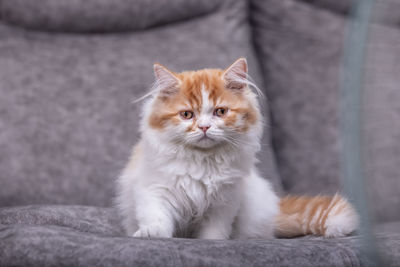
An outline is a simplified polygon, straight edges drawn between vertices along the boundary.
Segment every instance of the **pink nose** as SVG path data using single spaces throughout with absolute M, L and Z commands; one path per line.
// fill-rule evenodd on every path
M 206 132 L 210 127 L 211 126 L 198 126 L 198 128 L 200 128 L 205 134 Z

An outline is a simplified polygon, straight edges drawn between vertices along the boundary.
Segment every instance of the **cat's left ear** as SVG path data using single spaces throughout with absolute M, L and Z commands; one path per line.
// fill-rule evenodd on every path
M 242 89 L 246 87 L 247 85 L 246 80 L 247 82 L 247 73 L 248 71 L 247 62 L 245 58 L 239 58 L 225 70 L 222 77 L 225 82 L 227 88 L 230 89 Z
M 177 92 L 180 81 L 174 73 L 165 67 L 158 63 L 154 64 L 154 72 L 159 92 L 162 96 L 168 96 L 173 94 Z

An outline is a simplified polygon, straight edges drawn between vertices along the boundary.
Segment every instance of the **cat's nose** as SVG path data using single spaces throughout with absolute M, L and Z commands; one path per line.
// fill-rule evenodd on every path
M 206 132 L 210 127 L 211 126 L 198 126 L 199 130 L 200 128 L 205 134 Z

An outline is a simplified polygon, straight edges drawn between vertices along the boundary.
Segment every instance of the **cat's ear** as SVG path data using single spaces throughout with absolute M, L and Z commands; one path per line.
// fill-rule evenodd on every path
M 164 96 L 168 96 L 173 94 L 177 92 L 180 81 L 176 75 L 165 67 L 158 63 L 154 64 L 154 72 L 156 79 L 158 89 L 160 94 Z
M 239 58 L 225 70 L 222 77 L 225 82 L 225 86 L 229 89 L 235 89 L 237 90 L 245 88 L 247 85 L 247 73 L 248 71 L 247 62 L 245 58 Z

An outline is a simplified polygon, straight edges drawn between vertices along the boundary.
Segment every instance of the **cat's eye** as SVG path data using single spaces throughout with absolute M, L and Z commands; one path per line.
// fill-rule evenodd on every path
M 182 111 L 181 110 L 180 115 L 183 119 L 192 119 L 194 115 L 195 114 L 191 111 Z
M 221 117 L 225 115 L 227 111 L 227 109 L 223 108 L 217 108 L 216 110 L 215 108 L 214 115 L 215 115 L 219 117 Z

